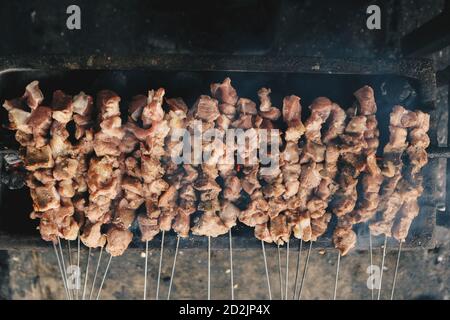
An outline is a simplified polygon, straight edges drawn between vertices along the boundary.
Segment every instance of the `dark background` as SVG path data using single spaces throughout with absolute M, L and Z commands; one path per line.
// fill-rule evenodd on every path
M 411 43 L 421 49 L 433 35 L 444 33 L 441 28 L 434 29 L 429 36 L 412 38 L 406 43 L 405 36 L 443 13 L 445 0 L 428 1 L 408 0 L 365 1 L 276 1 L 272 0 L 192 1 L 175 2 L 167 1 L 67 1 L 50 0 L 46 1 L 0 1 L 0 56 L 26 55 L 31 58 L 51 54 L 78 55 L 120 55 L 158 53 L 187 53 L 319 56 L 327 58 L 379 58 L 396 59 L 412 56 L 432 59 L 437 71 L 446 69 L 450 63 L 450 47 L 441 44 L 431 50 L 410 51 Z M 449 217 L 445 204 L 446 160 L 441 163 L 442 171 L 440 209 L 438 216 L 436 249 L 405 252 L 402 258 L 402 267 L 399 274 L 397 297 L 410 299 L 419 298 L 450 299 L 450 246 Z M 0 299 L 22 299 L 63 298 L 61 282 L 52 252 L 24 251 L 0 251 Z M 143 260 L 135 250 L 113 262 L 110 276 L 105 284 L 104 298 L 141 298 L 143 275 Z M 173 298 L 206 298 L 206 250 L 200 249 L 180 254 L 174 286 Z M 266 292 L 260 252 L 241 251 L 235 253 L 236 298 L 265 298 Z M 336 252 L 313 252 L 309 274 L 310 284 L 305 286 L 304 298 L 330 298 L 336 261 Z M 367 252 L 353 252 L 343 263 L 338 297 L 347 299 L 356 298 L 369 298 L 370 293 L 365 286 L 367 259 Z M 213 252 L 213 298 L 228 298 L 228 252 Z M 441 125 L 447 128 L 448 110 L 448 84 L 438 88 L 436 103 Z M 366 26 L 366 7 L 371 4 L 378 4 L 382 10 L 382 30 L 368 30 Z M 74 3 L 81 7 L 82 30 L 67 30 L 66 25 L 66 7 Z M 396 256 L 394 251 L 388 251 L 386 277 L 386 299 Z M 150 279 L 154 282 L 159 251 L 155 250 L 150 255 Z M 172 253 L 168 252 L 163 271 L 163 285 L 169 280 Z M 276 279 L 275 252 L 270 252 L 270 265 L 274 284 Z M 438 135 L 439 144 L 447 145 L 447 134 Z M 375 257 L 378 264 L 381 252 L 376 252 Z M 295 263 L 291 263 L 291 275 Z

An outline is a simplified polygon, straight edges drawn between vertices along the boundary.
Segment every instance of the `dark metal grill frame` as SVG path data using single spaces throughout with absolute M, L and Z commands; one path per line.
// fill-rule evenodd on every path
M 304 74 L 390 76 L 406 77 L 417 81 L 417 90 L 420 97 L 420 109 L 431 113 L 433 122 L 433 115 L 435 108 L 436 78 L 431 61 L 422 59 L 388 60 L 350 59 L 332 59 L 305 57 L 279 56 L 245 56 L 161 55 L 132 56 L 122 57 L 98 56 L 75 56 L 54 55 L 39 57 L 0 57 L 0 98 L 5 98 L 3 87 L 4 75 L 38 70 L 45 71 L 59 70 L 68 72 L 78 70 L 140 70 L 144 72 L 159 71 L 178 71 L 201 72 L 208 71 Z M 425 191 L 420 201 L 421 209 L 418 219 L 422 219 L 423 225 L 421 232 L 409 237 L 404 247 L 405 249 L 420 248 L 429 248 L 433 246 L 436 211 L 434 197 L 434 185 L 437 160 L 431 156 L 428 166 L 424 169 L 425 181 Z M 49 248 L 49 244 L 41 240 L 37 231 L 35 235 L 22 235 L 3 229 L 0 221 L 0 249 Z M 236 229 L 237 236 L 233 238 L 235 250 L 257 247 L 261 246 L 251 232 L 243 232 L 241 226 Z M 206 247 L 207 237 L 190 236 L 188 240 L 182 241 L 181 246 L 185 248 Z M 212 240 L 212 249 L 228 249 L 228 240 L 226 235 Z M 332 249 L 330 236 L 320 237 L 314 246 L 315 249 Z M 368 249 L 368 232 L 358 230 L 358 249 Z M 12 213 L 10 208 L 2 207 L 2 196 L 0 187 L 0 218 Z M 436 128 L 432 126 L 429 132 L 433 148 L 437 148 Z M 174 246 L 176 238 L 172 232 L 166 236 L 166 243 L 169 248 Z M 160 247 L 160 237 L 149 243 L 149 247 Z M 384 241 L 380 236 L 373 240 L 373 246 L 379 246 Z M 136 238 L 132 246 L 141 248 L 145 245 Z

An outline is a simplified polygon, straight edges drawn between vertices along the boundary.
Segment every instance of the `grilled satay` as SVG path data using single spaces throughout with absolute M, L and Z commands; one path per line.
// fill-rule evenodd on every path
M 143 182 L 143 193 L 146 210 L 146 214 L 138 216 L 138 221 L 141 232 L 141 241 L 150 241 L 161 231 L 160 222 L 161 210 L 159 206 L 159 197 L 169 188 L 169 184 L 163 179 L 165 172 L 161 159 L 165 154 L 164 141 L 170 130 L 167 120 L 163 119 L 165 115 L 162 107 L 165 91 L 161 87 L 158 91 L 149 90 L 146 106 L 143 108 L 141 117 L 143 128 L 149 130 L 149 135 L 145 138 L 145 142 L 140 144 L 141 171 Z
M 373 235 L 385 234 L 387 236 L 391 236 L 391 231 L 395 216 L 402 204 L 403 200 L 401 194 L 397 188 L 402 178 L 402 174 L 403 162 L 402 157 L 408 146 L 407 138 L 408 128 L 412 126 L 411 119 L 415 117 L 413 112 L 407 110 L 400 106 L 395 106 L 390 115 L 390 124 L 389 128 L 390 134 L 389 142 L 384 146 L 383 156 L 382 173 L 384 177 L 382 185 L 380 198 L 377 210 L 382 215 L 379 219 L 370 223 L 370 230 Z
M 121 143 L 124 136 L 119 106 L 120 98 L 116 93 L 108 90 L 104 90 L 99 92 L 97 96 L 98 124 L 99 130 L 95 133 L 94 140 L 94 146 L 95 156 L 90 159 L 87 175 L 87 184 L 89 191 L 89 203 L 86 209 L 87 224 L 81 236 L 82 242 L 87 246 L 92 248 L 101 247 L 106 244 L 106 235 L 101 232 L 102 226 L 111 222 L 112 218 L 112 214 L 115 210 L 116 204 L 116 200 L 120 194 L 121 190 L 122 171 L 120 167 L 122 159 Z
M 196 102 L 190 113 L 191 120 L 189 125 L 195 136 L 195 132 L 202 133 L 202 139 L 201 144 L 203 152 L 203 160 L 198 170 L 198 177 L 194 183 L 194 187 L 199 193 L 199 201 L 197 210 L 203 213 L 202 214 L 191 229 L 192 233 L 196 235 L 210 236 L 215 237 L 226 233 L 229 230 L 222 220 L 219 215 L 221 208 L 219 197 L 219 193 L 223 190 L 215 179 L 219 176 L 218 169 L 218 163 L 224 153 L 224 149 L 220 137 L 216 136 L 217 131 L 213 131 L 216 125 L 215 121 L 219 118 L 220 114 L 217 100 L 203 94 Z
M 375 101 L 373 99 L 373 90 L 367 86 L 354 93 L 358 101 L 355 106 L 347 110 L 349 120 L 344 131 L 340 138 L 343 144 L 340 161 L 341 169 L 337 179 L 339 187 L 335 198 L 333 212 L 338 218 L 338 223 L 333 235 L 333 242 L 342 255 L 346 255 L 356 244 L 356 235 L 352 229 L 355 222 L 351 214 L 355 208 L 358 199 L 357 186 L 359 176 L 366 168 L 366 151 L 370 150 L 368 141 L 375 135 L 374 131 L 369 129 L 372 123 L 368 124 L 371 120 L 373 122 L 374 118 L 370 118 L 376 111 Z M 366 95 L 371 95 L 371 99 L 362 99 L 360 94 L 363 89 Z M 366 139 L 366 131 L 369 132 Z
M 406 190 L 403 194 L 403 203 L 394 221 L 391 232 L 393 237 L 399 241 L 403 242 L 407 237 L 412 221 L 419 213 L 418 199 L 423 191 L 422 181 L 423 179 L 420 173 L 421 169 L 427 164 L 428 160 L 426 149 L 429 146 L 430 140 L 427 134 L 429 127 L 430 116 L 420 111 L 417 111 L 414 123 L 410 128 L 408 135 L 409 145 L 407 149 L 407 153 L 410 165 L 405 175 L 405 188 Z

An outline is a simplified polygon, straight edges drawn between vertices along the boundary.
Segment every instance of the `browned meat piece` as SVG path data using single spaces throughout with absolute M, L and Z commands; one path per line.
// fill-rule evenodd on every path
M 335 103 L 332 103 L 331 110 L 330 114 L 327 120 L 325 127 L 327 128 L 323 135 L 322 139 L 323 143 L 328 144 L 331 142 L 343 133 L 345 129 L 345 125 L 346 115 L 344 110 L 340 106 Z
M 258 113 L 257 110 L 256 103 L 249 99 L 245 98 L 240 98 L 237 102 L 237 111 L 242 115 L 255 115 Z
M 35 211 L 45 211 L 56 208 L 60 207 L 60 196 L 57 191 L 54 185 L 50 184 L 34 188 L 30 190 L 33 203 L 33 207 Z
M 350 120 L 345 129 L 346 134 L 347 133 L 351 133 L 355 134 L 364 133 L 367 129 L 366 125 L 367 121 L 367 117 L 363 116 L 355 116 L 350 119 Z
M 138 219 L 139 228 L 141 232 L 141 241 L 149 241 L 153 239 L 160 231 L 160 229 L 158 223 L 158 219 L 152 218 L 146 215 L 140 215 L 139 214 Z M 157 211 L 158 213 L 158 217 L 159 215 L 159 211 Z
M 270 220 L 270 233 L 274 242 L 279 245 L 281 245 L 285 242 L 289 241 L 290 232 L 290 228 L 288 225 L 287 220 L 287 216 L 284 214 L 280 214 Z
M 28 106 L 33 110 L 37 108 L 42 102 L 44 99 L 42 92 L 39 87 L 39 83 L 38 81 L 34 81 L 32 82 L 26 86 L 25 91 L 23 98 L 26 99 Z
M 42 147 L 48 143 L 47 134 L 52 122 L 52 110 L 48 107 L 40 106 L 32 111 L 27 123 L 31 129 L 35 145 L 38 148 Z
M 223 82 L 221 84 L 217 83 L 215 83 L 211 84 L 211 92 L 213 97 L 218 100 L 226 104 L 231 105 L 235 105 L 238 99 L 236 91 L 231 85 L 231 79 L 229 78 L 225 78 Z
M 270 110 L 265 112 L 261 111 L 260 111 L 259 115 L 264 118 L 269 120 L 274 121 L 278 120 L 281 115 L 281 111 L 277 108 L 275 107 L 271 107 Z
M 50 129 L 50 134 L 51 136 L 49 145 L 51 149 L 53 158 L 55 159 L 60 156 L 66 156 L 70 155 L 73 151 L 72 144 L 68 141 L 69 133 L 66 128 L 65 125 L 57 121 L 53 121 L 52 125 Z
M 89 223 L 88 224 L 84 226 L 83 231 L 80 237 L 80 239 L 83 243 L 85 245 L 90 248 L 95 248 L 104 246 L 106 242 L 106 235 L 102 234 L 101 231 L 102 222 L 98 222 L 93 224 Z
M 54 161 L 52 155 L 51 150 L 49 146 L 45 146 L 41 148 L 36 148 L 29 146 L 26 150 L 25 162 L 25 166 L 27 170 L 32 171 L 37 170 L 43 168 L 52 168 L 54 165 Z
M 113 223 L 117 226 L 122 229 L 128 229 L 132 224 L 135 218 L 135 210 L 134 208 L 130 208 L 127 200 L 126 199 L 122 199 L 119 203 L 115 211 L 115 215 L 113 221 Z
M 238 177 L 234 176 L 228 176 L 225 180 L 223 195 L 224 199 L 226 199 L 233 202 L 238 200 L 240 198 L 241 186 L 241 182 Z
M 183 211 L 179 210 L 179 211 L 172 226 L 173 230 L 181 237 L 185 238 L 188 237 L 190 228 L 190 214 L 185 214 Z
M 266 112 L 270 110 L 272 106 L 271 101 L 269 96 L 271 92 L 271 90 L 270 89 L 262 88 L 258 91 L 258 96 L 261 102 L 260 107 L 260 111 L 262 112 Z
M 262 223 L 264 224 L 259 224 L 255 226 L 255 231 L 254 229 L 255 237 L 258 239 L 268 243 L 272 243 L 273 241 L 272 237 L 269 230 L 267 223 Z
M 315 241 L 326 232 L 328 225 L 331 219 L 331 215 L 330 213 L 326 213 L 319 218 L 311 219 L 310 225 L 311 224 L 312 233 L 311 237 L 311 241 Z
M 39 231 L 41 236 L 43 240 L 48 241 L 56 242 L 59 235 L 58 225 L 55 223 L 54 218 L 54 212 L 51 210 L 44 212 L 40 217 Z
M 72 179 L 67 179 L 69 180 L 63 180 L 58 182 L 58 187 L 57 189 L 59 194 L 63 197 L 71 198 L 72 197 L 75 195 L 75 188 L 74 183 Z
M 30 117 L 31 113 L 27 111 L 20 109 L 21 107 L 17 101 L 13 100 L 5 100 L 3 107 L 8 111 L 9 127 L 10 130 L 17 130 L 23 132 L 27 134 L 32 134 L 32 129 L 27 122 Z
M 268 215 L 269 206 L 266 200 L 261 196 L 260 197 L 253 199 L 250 203 L 247 209 L 243 210 L 238 217 L 240 222 L 241 222 L 248 226 L 253 227 L 259 224 L 263 224 L 269 220 L 269 213 Z
M 311 241 L 312 237 L 312 233 L 311 220 L 309 213 L 309 212 L 306 211 L 299 214 L 294 215 L 291 217 L 293 226 L 293 232 L 295 237 L 304 241 Z
M 133 235 L 132 232 L 127 229 L 122 229 L 114 225 L 112 225 L 108 230 L 106 236 L 107 238 L 106 251 L 112 255 L 113 257 L 122 255 L 128 247 L 132 240 Z
M 62 157 L 58 157 L 55 161 L 55 165 L 53 171 L 53 177 L 58 181 L 62 180 L 66 180 L 74 178 L 77 171 L 78 165 L 78 161 L 75 159 L 68 158 Z
M 73 106 L 72 97 L 66 94 L 60 90 L 56 90 L 53 94 L 53 97 L 51 105 L 53 112 L 52 117 L 60 123 L 65 124 L 69 122 L 72 118 L 73 110 Z
M 176 206 L 176 202 L 178 197 L 178 192 L 177 190 L 178 186 L 172 185 L 160 196 L 158 206 L 162 208 L 173 208 Z
M 219 212 L 219 216 L 225 226 L 229 229 L 230 229 L 236 225 L 236 221 L 240 213 L 240 211 L 232 202 L 228 201 L 223 201 L 225 202 L 221 204 L 221 211 Z
M 350 226 L 337 226 L 333 234 L 333 242 L 335 246 L 340 252 L 342 256 L 345 256 L 351 249 L 355 247 L 357 238 L 355 233 L 352 229 L 350 224 Z
M 357 99 L 358 103 L 358 107 L 357 107 L 360 114 L 366 116 L 375 114 L 377 110 L 377 108 L 374 96 L 374 92 L 372 88 L 368 86 L 364 86 L 355 92 L 354 95 Z
M 305 145 L 302 150 L 302 154 L 301 156 L 300 163 L 303 164 L 311 161 L 316 163 L 325 161 L 324 160 L 324 159 L 326 148 L 324 145 L 315 143 L 313 141 L 307 140 L 306 144 Z
M 191 228 L 193 235 L 207 236 L 216 237 L 223 234 L 227 233 L 228 229 L 218 215 L 213 211 L 205 211 L 201 217 L 200 217 L 198 222 Z
M 419 213 L 420 209 L 416 198 L 411 198 L 406 200 L 405 201 L 400 210 L 400 214 L 398 218 L 394 223 L 392 227 L 392 236 L 399 241 L 404 241 L 406 238 L 413 220 Z M 420 194 L 422 191 L 420 189 Z
M 300 120 L 301 118 L 301 110 L 300 99 L 298 96 L 292 95 L 284 98 L 283 103 L 283 111 L 282 109 L 283 118 L 284 122 L 289 126 L 293 121 Z
M 136 122 L 140 120 L 143 112 L 144 107 L 146 107 L 147 103 L 147 96 L 143 95 L 137 95 L 132 98 L 132 99 L 128 107 L 128 113 L 131 119 Z
M 207 122 L 212 122 L 216 120 L 220 115 L 218 107 L 218 102 L 217 100 L 205 95 L 202 95 L 197 101 L 194 106 L 194 114 L 195 118 L 200 119 Z

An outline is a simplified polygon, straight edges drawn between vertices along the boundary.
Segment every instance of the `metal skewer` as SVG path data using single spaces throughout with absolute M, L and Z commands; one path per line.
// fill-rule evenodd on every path
M 281 260 L 280 248 L 279 244 L 277 244 L 278 262 L 279 279 L 280 285 L 280 299 L 283 300 L 283 288 L 282 277 Z
M 385 238 L 383 248 L 382 261 L 380 273 L 380 281 L 378 293 L 377 298 L 377 300 L 380 300 L 382 284 L 383 275 L 385 260 L 386 251 L 387 243 L 387 235 L 385 235 Z
M 370 273 L 371 277 L 373 273 L 373 258 L 372 241 L 372 236 L 369 228 L 369 246 L 370 264 Z M 374 300 L 374 287 L 372 283 L 371 288 L 371 299 Z
M 299 241 L 299 246 L 297 258 L 296 269 L 295 280 L 295 284 L 294 291 L 293 300 L 295 299 L 297 295 L 298 282 L 299 276 L 298 278 L 300 267 L 301 257 L 302 251 L 303 241 L 301 238 Z
M 210 275 L 211 269 L 211 239 L 209 235 L 208 238 L 208 269 L 207 294 L 207 299 L 210 300 L 211 300 L 211 279 Z
M 147 292 L 147 285 L 148 267 L 148 241 L 147 239 L 145 246 L 145 259 L 144 276 L 144 287 L 143 300 L 146 300 Z
M 61 264 L 60 259 L 57 248 L 56 249 L 56 245 L 52 240 L 52 242 L 54 249 L 57 260 L 58 265 L 61 275 L 61 276 L 63 283 L 66 294 L 67 300 L 70 300 L 70 296 L 68 290 L 64 275 Z
M 90 291 L 89 300 L 92 300 L 93 290 L 94 292 L 95 284 L 99 268 L 102 256 L 103 249 L 103 245 L 100 249 L 100 252 L 94 276 L 91 289 Z
M 77 282 L 76 295 L 76 299 L 79 300 L 80 286 L 81 277 L 80 268 L 80 239 L 79 234 L 78 232 L 77 241 L 77 272 L 78 272 L 77 276 L 78 276 Z
M 159 300 L 159 294 L 160 284 L 162 265 L 162 261 L 164 249 L 164 244 L 165 232 L 163 229 L 162 233 L 161 244 L 160 256 L 159 263 L 158 276 L 157 281 L 156 296 L 156 300 Z
M 312 245 L 312 243 L 314 242 L 310 241 L 309 249 L 308 250 L 306 259 L 305 264 L 305 265 L 302 276 L 301 281 L 299 293 L 298 300 L 301 300 L 302 290 L 303 292 L 303 287 L 307 272 L 309 261 Z
M 401 252 L 402 246 L 403 241 L 400 241 L 399 244 L 397 259 L 395 269 L 394 275 L 392 288 L 391 293 L 391 300 L 393 300 L 395 290 L 396 282 L 398 271 L 399 264 Z
M 70 288 L 69 290 L 67 275 L 65 263 L 64 257 L 62 249 L 61 241 L 59 236 L 57 237 L 59 250 L 60 253 L 61 261 L 63 272 L 63 273 L 67 287 L 69 295 L 69 299 L 72 300 L 73 300 L 73 297 Z
M 287 243 L 286 252 L 286 271 L 285 288 L 285 300 L 288 300 L 288 293 L 289 275 L 289 251 L 290 243 L 288 239 Z
M 272 296 L 270 282 L 269 274 L 268 270 L 266 254 L 265 249 L 264 241 L 262 239 L 261 241 L 262 249 L 264 262 L 265 268 L 265 270 L 267 282 L 269 296 L 269 300 L 272 300 Z
M 234 280 L 233 267 L 233 263 L 232 244 L 232 236 L 231 227 L 229 230 L 229 241 L 230 259 L 230 274 L 231 292 L 231 300 L 234 300 Z
M 338 257 L 337 261 L 336 274 L 334 288 L 333 300 L 336 300 L 337 292 L 338 279 L 340 270 L 340 265 L 341 253 L 342 252 L 338 251 Z
M 69 263 L 69 270 L 73 271 L 72 270 L 73 262 L 72 257 L 71 242 L 70 240 L 66 240 L 67 242 L 67 248 Z M 73 288 L 72 286 L 71 291 L 72 299 L 75 299 L 76 293 L 76 288 Z M 69 280 L 67 277 L 67 281 Z
M 86 266 L 85 277 L 83 289 L 82 300 L 85 300 L 85 296 L 86 292 L 87 284 L 89 269 L 90 260 L 91 252 L 91 247 L 89 247 L 88 252 L 88 256 Z
M 180 236 L 177 236 L 177 240 L 174 257 L 173 263 L 170 280 L 167 299 L 168 301 L 170 298 L 171 291 L 173 282 L 173 280 L 175 272 L 176 262 L 178 253 L 180 238 Z
M 99 299 L 103 286 L 104 282 L 108 273 L 108 272 L 112 258 L 113 257 L 111 254 L 107 264 L 100 286 L 97 295 L 96 300 L 100 300 Z

